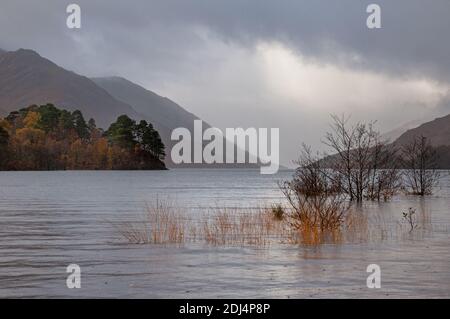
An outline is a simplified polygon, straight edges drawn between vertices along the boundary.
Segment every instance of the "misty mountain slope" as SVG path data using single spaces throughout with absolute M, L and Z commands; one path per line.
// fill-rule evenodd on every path
M 419 126 L 425 122 L 422 120 L 414 120 L 408 122 L 393 129 L 382 134 L 382 138 L 387 141 L 392 142 L 399 138 L 402 134 L 411 129 L 413 129 Z
M 184 127 L 188 128 L 193 127 L 194 120 L 200 119 L 177 104 L 169 99 L 161 96 L 121 77 L 103 77 L 101 78 L 91 78 L 95 83 L 107 91 L 111 96 L 132 106 L 136 111 L 162 125 L 169 128 Z
M 193 132 L 194 120 L 199 118 L 185 110 L 177 104 L 169 99 L 158 95 L 126 79 L 119 77 L 101 77 L 92 79 L 96 84 L 104 89 L 112 96 L 116 99 L 132 106 L 136 110 L 159 131 L 162 140 L 166 146 L 166 152 L 177 142 L 171 141 L 171 134 L 172 130 L 178 127 L 184 127 Z M 166 163 L 169 167 L 174 165 L 171 161 L 170 156 L 166 156 Z M 206 122 L 203 128 L 206 129 Z
M 193 132 L 194 120 L 199 118 L 183 109 L 182 107 L 169 99 L 158 95 L 126 79 L 119 77 L 100 77 L 92 79 L 97 85 L 104 89 L 112 96 L 116 99 L 133 107 L 137 111 L 158 130 L 165 145 L 169 148 L 175 144 L 171 139 L 171 134 L 172 130 L 178 127 L 184 127 Z M 204 128 L 207 127 L 205 122 Z
M 141 117 L 133 108 L 122 101 L 118 101 L 88 78 L 62 68 L 31 50 L 20 49 L 13 52 L 7 52 L 0 55 L 0 107 L 4 113 L 34 104 L 52 103 L 70 110 L 80 109 L 87 118 L 93 117 L 97 122 L 97 126 L 108 128 L 109 124 L 115 120 L 119 115 L 126 114 L 133 118 Z
M 177 104 L 169 99 L 161 96 L 134 83 L 126 79 L 119 77 L 101 77 L 92 79 L 95 83 L 106 90 L 110 95 L 119 100 L 130 105 L 152 123 L 159 132 L 165 145 L 169 150 L 177 141 L 171 141 L 171 134 L 172 130 L 178 127 L 187 128 L 193 135 L 194 125 L 194 120 L 200 120 L 197 116 L 187 111 Z M 178 164 L 177 167 L 201 167 L 205 166 L 210 167 L 252 167 L 256 169 L 257 165 L 251 164 L 204 164 Z M 169 155 L 166 159 L 166 163 L 169 167 L 174 166 Z M 211 126 L 207 123 L 203 121 L 203 131 Z M 229 146 L 233 144 L 224 139 L 224 144 Z M 203 141 L 203 147 L 209 142 Z M 193 138 L 191 144 L 193 148 Z M 248 158 L 248 152 L 245 152 Z
M 396 144 L 400 145 L 404 145 L 410 142 L 417 136 L 424 136 L 430 139 L 433 146 L 450 146 L 450 113 L 449 115 L 439 118 L 434 119 L 433 121 L 427 122 L 413 129 L 411 129 L 402 134 L 395 142 Z

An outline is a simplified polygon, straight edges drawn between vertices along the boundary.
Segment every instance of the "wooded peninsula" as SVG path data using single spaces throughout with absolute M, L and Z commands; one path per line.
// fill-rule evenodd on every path
M 126 115 L 122 115 L 105 131 L 101 128 L 96 127 L 95 120 L 91 119 L 86 122 L 81 112 L 77 110 L 72 112 L 58 108 L 51 104 L 38 106 L 34 105 L 12 112 L 4 118 L 0 118 L 0 170 L 143 170 L 166 169 L 164 162 L 165 148 L 158 132 L 151 123 L 142 120 L 138 123 Z

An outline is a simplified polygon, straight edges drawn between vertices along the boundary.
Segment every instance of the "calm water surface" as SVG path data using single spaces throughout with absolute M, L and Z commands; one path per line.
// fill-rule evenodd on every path
M 414 197 L 400 196 L 388 203 L 366 205 L 363 209 L 376 222 L 387 224 L 390 230 L 375 241 L 324 245 L 320 247 L 305 247 L 282 245 L 266 248 L 242 247 L 213 247 L 200 244 L 189 244 L 182 247 L 150 245 L 134 245 L 125 243 L 111 223 L 134 219 L 144 213 L 145 205 L 160 200 L 168 201 L 194 214 L 216 207 L 255 208 L 283 200 L 276 181 L 289 179 L 292 171 L 282 171 L 274 176 L 260 175 L 258 170 L 205 170 L 136 171 L 75 172 L 0 172 L 0 297 L 118 297 L 191 298 L 214 297 L 246 298 L 351 297 L 361 298 L 407 297 L 450 297 L 450 178 L 446 172 L 434 195 L 423 200 Z M 424 213 L 428 217 L 413 235 L 398 230 L 401 212 L 413 206 L 421 217 Z M 66 284 L 66 266 L 72 263 L 80 264 L 82 271 L 82 289 L 67 289 Z M 382 272 L 382 289 L 368 289 L 366 285 L 366 266 L 372 263 L 380 265 Z

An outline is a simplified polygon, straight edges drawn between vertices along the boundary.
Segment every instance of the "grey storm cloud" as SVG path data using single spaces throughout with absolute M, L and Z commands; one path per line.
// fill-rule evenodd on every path
M 214 33 L 224 41 L 237 42 L 244 46 L 250 46 L 261 40 L 276 40 L 284 42 L 310 56 L 331 61 L 339 59 L 338 63 L 351 63 L 356 67 L 380 69 L 386 72 L 422 73 L 447 80 L 450 76 L 450 42 L 448 36 L 450 29 L 450 1 L 444 0 L 360 1 L 307 1 L 215 0 L 179 0 L 153 1 L 143 0 L 123 1 L 77 0 L 83 11 L 83 30 L 79 33 L 93 35 L 92 45 L 105 43 L 112 60 L 117 55 L 134 53 L 130 57 L 154 59 L 156 66 L 162 67 L 175 61 L 188 52 L 195 51 L 200 41 L 190 32 L 191 28 L 204 28 Z M 73 53 L 80 44 L 67 35 L 68 31 L 64 27 L 66 1 L 19 1 L 2 0 L 0 15 L 0 45 L 12 49 L 23 46 L 38 47 L 49 52 L 53 56 Z M 382 8 L 382 30 L 370 31 L 365 26 L 367 4 L 377 2 Z M 356 61 L 341 59 L 341 51 L 355 53 L 362 58 Z

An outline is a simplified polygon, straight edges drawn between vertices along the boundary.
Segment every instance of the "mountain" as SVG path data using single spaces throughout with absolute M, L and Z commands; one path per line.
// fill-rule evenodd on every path
M 384 140 L 392 142 L 399 138 L 402 134 L 409 130 L 417 127 L 421 125 L 424 121 L 422 120 L 415 120 L 406 123 L 398 127 L 383 134 L 382 133 L 382 137 Z
M 433 121 L 427 122 L 413 129 L 411 129 L 402 134 L 395 142 L 396 144 L 400 145 L 404 145 L 410 142 L 417 136 L 424 136 L 430 139 L 432 145 L 436 147 L 443 146 L 450 146 L 450 113 L 449 115 L 439 118 L 434 119 Z
M 450 169 L 450 146 L 438 146 L 436 149 L 437 155 L 436 166 L 441 169 Z
M 190 113 L 174 102 L 142 87 L 128 80 L 121 77 L 100 77 L 90 79 L 117 100 L 130 105 L 143 116 L 151 122 L 158 131 L 168 151 L 176 142 L 171 140 L 172 129 L 179 127 L 183 127 L 192 132 L 194 131 L 194 120 L 199 120 L 198 117 Z M 169 155 L 166 160 L 168 166 L 174 166 L 170 159 Z M 186 166 L 191 167 L 199 165 L 187 164 L 189 165 L 176 165 L 182 167 Z M 204 124 L 204 129 L 208 128 Z
M 413 129 L 411 129 L 402 134 L 393 144 L 400 146 L 410 143 L 415 137 L 424 136 L 430 140 L 431 145 L 436 148 L 437 156 L 437 167 L 443 169 L 450 169 L 450 113 L 449 115 L 432 120 L 421 125 Z
M 159 133 L 166 147 L 166 165 L 170 167 L 174 166 L 170 159 L 170 150 L 174 142 L 170 139 L 173 128 L 184 127 L 193 132 L 194 120 L 200 119 L 169 99 L 161 96 L 123 78 L 117 77 L 96 78 L 90 79 L 67 70 L 59 66 L 31 50 L 20 49 L 16 51 L 0 53 L 0 116 L 6 116 L 9 112 L 35 104 L 44 104 L 51 103 L 58 107 L 73 111 L 78 109 L 85 115 L 86 119 L 93 118 L 97 121 L 97 126 L 105 129 L 121 115 L 125 114 L 138 121 L 144 119 L 152 123 Z M 205 166 L 212 167 L 259 167 L 252 164 L 214 164 Z M 176 167 L 202 167 L 206 164 L 183 164 Z M 208 124 L 204 122 L 203 129 L 209 128 Z
M 3 111 L 2 115 L 22 107 L 26 107 L 32 104 L 45 104 L 49 102 L 72 111 L 78 109 L 88 118 L 95 118 L 99 127 L 107 128 L 119 115 L 126 114 L 133 118 L 143 117 L 129 105 L 114 98 L 88 78 L 62 68 L 31 50 L 20 49 L 13 52 L 7 52 L 0 55 L 0 107 Z
M 171 133 L 174 128 L 183 127 L 188 129 L 193 132 L 194 121 L 200 118 L 185 110 L 180 106 L 166 97 L 159 96 L 155 93 L 144 88 L 128 80 L 121 77 L 100 77 L 90 79 L 116 99 L 127 104 L 132 105 L 133 109 L 139 112 L 146 119 L 151 122 L 158 131 L 168 151 L 177 142 L 171 141 Z M 194 167 L 199 165 L 187 164 L 189 165 L 176 165 L 179 167 Z M 168 166 L 174 166 L 170 159 L 169 155 L 166 160 Z M 204 124 L 204 130 L 209 126 Z
M 126 79 L 119 77 L 102 77 L 90 79 L 116 99 L 132 106 L 138 112 L 147 118 L 155 127 L 159 132 L 163 141 L 169 150 L 176 142 L 171 140 L 171 133 L 174 128 L 180 127 L 187 128 L 193 135 L 194 129 L 194 120 L 200 120 L 197 116 L 187 111 L 177 104 L 169 99 L 161 96 L 138 85 Z M 254 168 L 259 167 L 253 164 L 209 164 L 208 167 L 231 167 L 235 168 L 244 167 L 248 168 L 250 167 Z M 178 164 L 177 167 L 201 167 L 206 164 Z M 209 123 L 203 122 L 203 131 L 210 127 Z M 166 160 L 168 166 L 173 166 L 168 157 Z M 224 139 L 224 145 L 230 146 L 232 144 Z M 203 142 L 204 147 L 209 142 Z M 245 156 L 248 157 L 248 151 Z
M 183 127 L 191 127 L 195 120 L 200 119 L 177 104 L 169 99 L 161 96 L 138 85 L 126 79 L 119 77 L 103 77 L 101 78 L 91 78 L 95 83 L 107 91 L 111 95 L 118 100 L 122 101 L 132 106 L 137 112 L 168 128 Z
M 103 77 L 99 78 L 92 78 L 91 80 L 107 92 L 117 100 L 130 105 L 146 119 L 149 120 L 160 133 L 162 139 L 168 148 L 174 144 L 171 140 L 171 133 L 174 128 L 183 127 L 188 129 L 193 133 L 193 128 L 194 120 L 199 120 L 198 117 L 187 111 L 177 104 L 169 99 L 158 95 L 126 79 L 119 77 Z M 209 126 L 205 125 L 205 129 Z
M 0 53 L 0 116 L 6 116 L 9 112 L 35 104 L 42 104 L 51 103 L 59 107 L 73 111 L 78 109 L 88 118 L 95 118 L 98 126 L 107 129 L 120 115 L 125 114 L 138 121 L 144 119 L 152 123 L 159 132 L 164 143 L 170 148 L 172 142 L 170 138 L 172 129 L 176 127 L 192 128 L 194 119 L 199 119 L 170 100 L 145 89 L 125 79 L 116 77 L 90 79 L 67 70 L 59 66 L 31 50 L 21 49 L 16 51 Z M 126 102 L 132 102 L 132 106 Z

